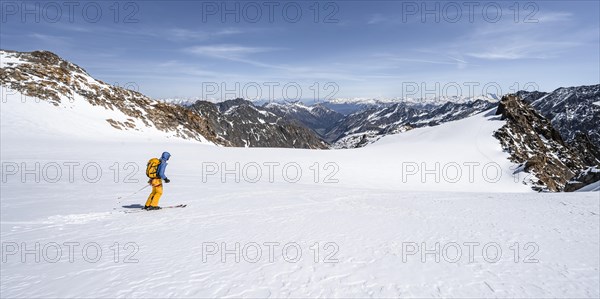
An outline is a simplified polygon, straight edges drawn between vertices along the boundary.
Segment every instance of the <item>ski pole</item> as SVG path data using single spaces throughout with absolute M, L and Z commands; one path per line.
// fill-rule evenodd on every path
M 148 184 L 146 185 L 140 189 L 131 194 L 126 196 L 122 196 L 117 198 L 119 201 L 117 202 L 117 206 L 118 205 L 125 199 L 129 198 L 134 195 L 135 195 L 151 185 Z

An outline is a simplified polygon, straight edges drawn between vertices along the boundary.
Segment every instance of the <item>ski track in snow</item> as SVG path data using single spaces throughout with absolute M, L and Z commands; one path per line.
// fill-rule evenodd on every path
M 35 262 L 30 254 L 23 263 L 20 255 L 7 255 L 0 268 L 2 297 L 419 297 L 600 297 L 600 264 L 600 195 L 597 191 L 562 194 L 535 193 L 511 177 L 510 163 L 491 133 L 503 124 L 488 112 L 463 120 L 386 137 L 363 149 L 322 151 L 277 149 L 235 149 L 162 139 L 156 133 L 151 141 L 136 133 L 112 139 L 106 136 L 118 135 L 101 118 L 93 128 L 101 137 L 78 138 L 86 133 L 74 125 L 65 126 L 52 117 L 69 117 L 58 112 L 48 113 L 38 106 L 36 111 L 47 117 L 43 132 L 62 132 L 52 137 L 37 132 L 19 112 L 28 109 L 3 103 L 1 146 L 3 163 L 98 162 L 106 173 L 99 182 L 89 183 L 77 176 L 72 184 L 64 179 L 57 183 L 22 181 L 18 175 L 9 177 L 0 190 L 0 229 L 2 244 L 26 244 L 29 250 L 36 244 L 78 242 L 73 262 L 69 261 L 65 245 L 60 260 Z M 462 181 L 455 183 L 410 180 L 403 183 L 400 164 L 406 162 L 494 162 L 501 166 L 504 176 L 496 183 Z M 202 181 L 201 162 L 221 163 L 278 161 L 299 163 L 306 172 L 298 183 L 288 183 L 279 178 L 270 184 L 264 176 L 258 183 L 222 181 L 217 177 Z M 168 149 L 173 156 L 166 171 L 173 183 L 167 184 L 160 205 L 189 204 L 186 208 L 138 212 L 130 206 L 144 204 L 149 189 L 127 198 L 146 181 L 142 169 L 149 158 L 157 155 Z M 465 246 L 458 262 L 437 261 L 431 256 L 423 263 L 419 254 L 403 259 L 403 243 L 425 244 L 429 250 L 437 244 L 476 242 L 481 243 L 470 262 Z M 219 244 L 224 242 L 229 250 L 236 244 L 279 242 L 273 261 L 269 261 L 268 248 L 262 247 L 262 256 L 257 262 L 235 261 L 231 254 L 224 263 L 219 254 L 202 259 L 203 244 Z M 315 163 L 335 162 L 339 167 L 336 183 L 315 183 L 308 168 Z M 140 167 L 133 177 L 138 183 L 123 183 L 124 171 L 116 184 L 109 167 L 115 163 L 133 162 Z M 286 261 L 280 250 L 289 241 L 301 245 L 302 255 L 297 262 Z M 484 261 L 481 247 L 492 242 L 498 243 L 503 253 L 495 263 Z M 102 247 L 102 255 L 98 261 L 85 261 L 81 254 L 81 247 L 92 242 Z M 523 248 L 528 243 L 537 244 L 536 263 L 525 263 L 524 259 L 533 252 Z M 325 263 L 324 259 L 335 251 L 327 243 L 337 244 L 338 251 L 332 256 L 337 262 Z M 519 242 L 519 261 L 515 263 L 510 246 Z M 320 247 L 317 263 L 310 248 L 316 241 Z M 116 241 L 121 247 L 117 261 L 111 247 Z M 137 259 L 137 263 L 123 263 L 127 256 Z M 135 255 L 132 247 L 124 248 L 127 243 L 137 244 Z M 78 131 L 69 138 L 69 130 Z

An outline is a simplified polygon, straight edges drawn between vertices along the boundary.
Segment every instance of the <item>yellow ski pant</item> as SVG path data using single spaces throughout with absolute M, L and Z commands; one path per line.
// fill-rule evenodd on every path
M 145 206 L 158 206 L 158 203 L 163 193 L 162 179 L 155 178 L 157 179 L 152 179 L 148 182 L 152 185 L 152 191 L 147 200 L 145 204 Z

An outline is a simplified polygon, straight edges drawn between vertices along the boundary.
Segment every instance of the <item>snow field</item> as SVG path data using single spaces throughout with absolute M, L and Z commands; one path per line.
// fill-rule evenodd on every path
M 110 127 L 96 107 L 57 108 L 44 103 L 2 103 L 0 229 L 2 244 L 1 290 L 4 297 L 315 297 L 600 297 L 599 192 L 556 194 L 534 193 L 512 176 L 512 166 L 491 133 L 504 124 L 488 112 L 463 120 L 386 137 L 368 147 L 355 150 L 306 150 L 225 148 L 168 138 L 160 132 L 121 132 Z M 167 184 L 160 205 L 187 203 L 187 208 L 142 212 L 134 208 L 145 201 L 149 189 L 130 195 L 144 186 L 146 161 L 166 150 L 173 154 L 166 172 L 173 182 Z M 499 178 L 480 172 L 488 162 L 498 166 L 503 174 Z M 452 171 L 457 164 L 462 174 L 457 182 Z M 466 165 L 473 165 L 472 182 Z M 271 183 L 268 164 L 274 167 Z M 294 176 L 299 167 L 303 175 Z

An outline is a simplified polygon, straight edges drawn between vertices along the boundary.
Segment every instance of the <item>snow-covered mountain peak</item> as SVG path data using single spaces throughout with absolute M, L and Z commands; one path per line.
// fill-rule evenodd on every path
M 0 85 L 9 90 L 10 103 L 3 103 L 3 112 L 17 122 L 30 116 L 26 113 L 16 111 L 39 110 L 39 114 L 54 115 L 67 121 L 51 122 L 44 128 L 53 128 L 67 135 L 83 136 L 90 130 L 101 134 L 129 136 L 133 134 L 141 137 L 148 134 L 165 138 L 177 138 L 227 146 L 270 146 L 310 148 L 322 148 L 327 147 L 314 133 L 307 129 L 294 124 L 266 121 L 259 116 L 263 112 L 258 112 L 252 103 L 239 99 L 218 103 L 219 107 L 230 106 L 239 106 L 241 112 L 234 112 L 236 120 L 244 124 L 246 128 L 231 127 L 232 120 L 228 120 L 224 111 L 219 111 L 213 102 L 203 107 L 205 111 L 197 109 L 201 105 L 191 108 L 192 104 L 180 105 L 152 99 L 138 92 L 107 84 L 90 76 L 83 68 L 71 63 L 48 51 L 20 52 L 2 51 L 3 66 L 0 70 Z M 54 105 L 55 109 L 41 105 L 34 105 L 40 101 Z M 33 99 L 21 104 L 23 98 Z M 77 122 L 88 123 L 80 125 L 72 125 Z M 295 140 L 285 137 L 294 136 Z M 250 108 L 241 109 L 244 105 Z M 80 118 L 84 114 L 88 118 Z
M 386 105 L 400 103 L 405 103 L 419 105 L 442 105 L 448 102 L 457 103 L 464 103 L 473 102 L 478 100 L 482 100 L 494 103 L 498 102 L 500 100 L 497 95 L 489 93 L 484 95 L 470 96 L 441 96 L 421 98 L 415 97 L 378 97 L 370 98 L 366 97 L 346 98 L 338 98 L 332 99 L 326 102 L 333 104 L 349 104 L 372 105 Z

